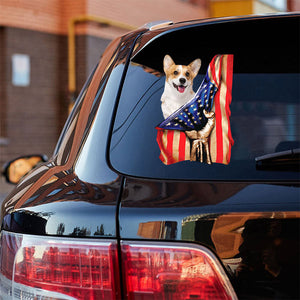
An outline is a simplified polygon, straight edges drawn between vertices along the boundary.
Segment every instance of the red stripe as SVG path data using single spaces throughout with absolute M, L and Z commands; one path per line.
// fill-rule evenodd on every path
M 222 116 L 220 104 L 220 90 L 219 88 L 215 96 L 215 107 L 216 133 L 216 152 L 217 150 L 216 157 L 216 163 L 223 163 L 223 139 L 222 120 Z M 220 68 L 222 67 L 222 64 L 223 56 L 221 56 L 220 62 L 219 64 Z M 219 71 L 220 73 L 221 71 L 221 69 Z
M 226 158 L 227 162 L 229 162 L 231 157 L 231 146 L 233 145 L 234 141 L 232 137 L 230 122 L 230 120 L 229 120 L 231 115 L 230 106 L 232 98 L 232 90 L 233 70 L 233 55 L 228 55 L 227 62 L 227 71 L 226 80 L 227 84 L 226 103 L 226 113 L 228 120 L 228 137 L 230 145 L 228 151 Z
M 156 130 L 157 128 L 157 136 L 156 140 L 158 144 L 161 151 L 162 151 L 163 147 L 162 139 L 163 135 L 163 129 L 157 127 Z M 164 162 L 164 157 L 160 152 L 160 156 L 159 157 L 162 162 Z
M 167 164 L 171 164 L 175 162 L 173 156 L 172 157 L 173 151 L 173 143 L 174 131 L 172 130 L 168 130 L 167 133 L 167 150 L 166 148 L 167 152 L 168 160 Z
M 185 159 L 185 150 L 186 140 L 186 136 L 184 132 L 180 132 L 179 145 L 179 155 L 178 157 L 179 161 L 184 161 Z
M 216 60 L 217 56 L 214 56 L 214 57 L 211 62 L 210 64 L 211 72 L 213 78 L 212 78 L 215 83 L 217 84 L 218 82 L 216 76 L 215 68 L 216 66 Z

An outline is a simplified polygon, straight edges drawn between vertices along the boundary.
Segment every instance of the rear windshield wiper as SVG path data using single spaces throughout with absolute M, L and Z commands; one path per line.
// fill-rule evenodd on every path
M 272 153 L 261 156 L 255 158 L 256 164 L 256 169 L 258 170 L 291 171 L 299 171 L 300 169 L 300 148 L 295 148 L 297 149 L 293 149 L 277 152 Z

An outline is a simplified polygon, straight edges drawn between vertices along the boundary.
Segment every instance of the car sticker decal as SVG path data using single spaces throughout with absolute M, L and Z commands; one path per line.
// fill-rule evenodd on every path
M 230 105 L 232 96 L 233 56 L 232 54 L 214 56 L 210 63 L 205 77 L 199 88 L 191 100 L 181 106 L 169 115 L 162 111 L 166 119 L 157 126 L 157 140 L 160 150 L 160 160 L 167 165 L 187 160 L 203 162 L 208 164 L 215 163 L 229 164 L 231 155 L 231 148 L 234 142 L 231 134 L 230 121 Z M 162 109 L 166 108 L 168 99 L 165 98 L 170 94 L 170 98 L 175 97 L 171 93 L 169 87 L 165 89 L 162 99 Z M 179 93 L 183 94 L 185 86 L 179 87 L 174 82 L 173 84 Z M 174 71 L 176 76 L 184 67 L 176 65 L 177 71 Z M 185 79 L 181 79 L 180 83 L 184 83 Z M 170 93 L 166 95 L 166 89 Z

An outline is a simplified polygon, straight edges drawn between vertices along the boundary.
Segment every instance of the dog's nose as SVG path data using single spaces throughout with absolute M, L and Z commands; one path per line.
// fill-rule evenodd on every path
M 186 79 L 184 78 L 180 78 L 179 81 L 182 85 L 183 84 L 186 82 Z

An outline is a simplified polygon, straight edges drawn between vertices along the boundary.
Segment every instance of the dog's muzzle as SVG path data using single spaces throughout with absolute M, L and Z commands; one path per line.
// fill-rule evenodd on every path
M 174 88 L 176 88 L 178 92 L 183 93 L 185 90 L 186 86 L 182 85 L 176 85 L 174 82 L 173 84 Z

